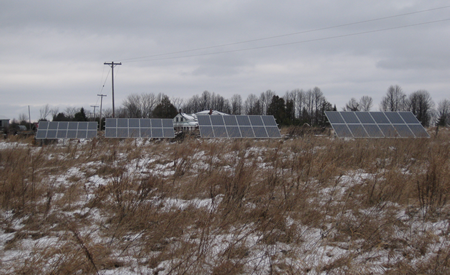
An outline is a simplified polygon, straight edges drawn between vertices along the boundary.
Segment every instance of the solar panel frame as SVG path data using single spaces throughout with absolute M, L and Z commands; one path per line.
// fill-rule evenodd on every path
M 175 134 L 172 119 L 160 119 L 138 118 L 106 118 L 105 137 L 108 138 L 171 138 L 175 137 Z
M 91 138 L 97 135 L 97 122 L 92 122 L 54 121 L 50 122 L 44 121 L 40 121 L 38 127 L 36 135 L 36 139 L 59 139 L 82 138 Z M 92 128 L 92 133 L 88 135 L 88 128 Z M 81 124 L 81 129 L 79 128 Z
M 429 137 L 428 134 L 414 115 L 410 112 L 346 112 L 326 111 L 325 113 L 335 132 L 338 137 L 349 137 L 346 127 L 349 129 L 354 138 L 420 138 Z M 352 114 L 352 113 L 358 118 L 359 122 L 357 123 Z M 333 123 L 333 121 L 343 121 L 342 123 Z M 343 119 L 339 120 L 339 115 L 342 115 Z
M 197 116 L 197 118 L 199 126 L 210 126 L 211 124 L 210 116 L 208 115 L 201 115 Z
M 238 126 L 238 122 L 237 121 L 236 116 L 223 116 L 224 121 L 226 126 Z
M 219 138 L 224 138 L 228 137 L 228 136 L 225 126 L 213 126 L 214 137 Z

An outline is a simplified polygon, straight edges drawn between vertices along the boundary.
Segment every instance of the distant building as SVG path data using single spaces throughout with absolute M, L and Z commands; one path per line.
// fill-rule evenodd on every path
M 228 115 L 228 114 L 220 112 L 213 110 L 207 110 L 203 111 L 193 114 L 188 114 L 184 113 L 179 110 L 179 113 L 173 118 L 173 122 L 175 130 L 180 131 L 190 131 L 194 130 L 198 128 L 198 120 L 197 116 L 206 115 Z
M 9 130 L 9 123 L 10 119 L 9 119 L 4 116 L 1 116 L 0 114 L 0 132 L 3 132 L 3 134 L 7 134 Z

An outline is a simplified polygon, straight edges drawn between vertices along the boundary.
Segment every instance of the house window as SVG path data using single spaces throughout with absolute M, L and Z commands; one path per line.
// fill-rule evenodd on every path
M 178 116 L 176 119 L 176 122 L 180 121 L 179 120 Z

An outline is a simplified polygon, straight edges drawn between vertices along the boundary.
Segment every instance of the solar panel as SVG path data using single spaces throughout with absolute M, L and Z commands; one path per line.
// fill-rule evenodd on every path
M 46 121 L 40 121 L 38 127 L 36 135 L 36 139 L 63 139 L 78 138 L 83 139 L 96 137 L 98 124 L 97 122 L 83 122 L 69 121 L 71 122 L 63 121 L 54 121 L 50 122 Z
M 346 112 L 326 111 L 325 113 L 338 137 L 371 138 L 418 138 L 429 137 L 429 136 L 416 117 L 410 112 Z
M 198 120 L 201 137 L 206 138 L 280 138 L 281 135 L 273 116 L 265 115 L 267 116 L 253 115 L 249 116 L 243 115 L 231 115 L 227 116 L 213 115 L 208 115 L 204 116 L 198 116 Z
M 138 118 L 107 118 L 105 125 L 105 137 L 108 138 L 174 138 L 175 134 L 172 119 L 160 119 Z

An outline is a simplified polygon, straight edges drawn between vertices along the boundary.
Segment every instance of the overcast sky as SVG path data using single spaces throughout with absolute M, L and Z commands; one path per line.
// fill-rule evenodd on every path
M 130 93 L 163 93 L 171 97 L 189 98 L 206 90 L 230 98 L 234 94 L 240 94 L 244 101 L 250 93 L 258 95 L 269 89 L 282 96 L 286 91 L 319 87 L 329 101 L 340 109 L 354 96 L 357 100 L 366 94 L 374 99 L 374 110 L 378 110 L 380 101 L 390 85 L 400 85 L 406 94 L 423 89 L 429 92 L 436 104 L 443 99 L 450 99 L 450 5 L 449 1 L 409 0 L 327 0 L 305 1 L 282 0 L 276 1 L 255 0 L 175 1 L 106 1 L 6 0 L 0 2 L 0 115 L 16 119 L 21 114 L 27 114 L 30 105 L 33 120 L 39 119 L 39 109 L 48 104 L 62 111 L 68 106 L 93 110 L 90 105 L 100 105 L 99 93 L 108 94 L 103 103 L 104 108 L 111 108 L 111 70 L 104 62 L 123 62 L 115 70 L 115 104 L 117 108 Z

